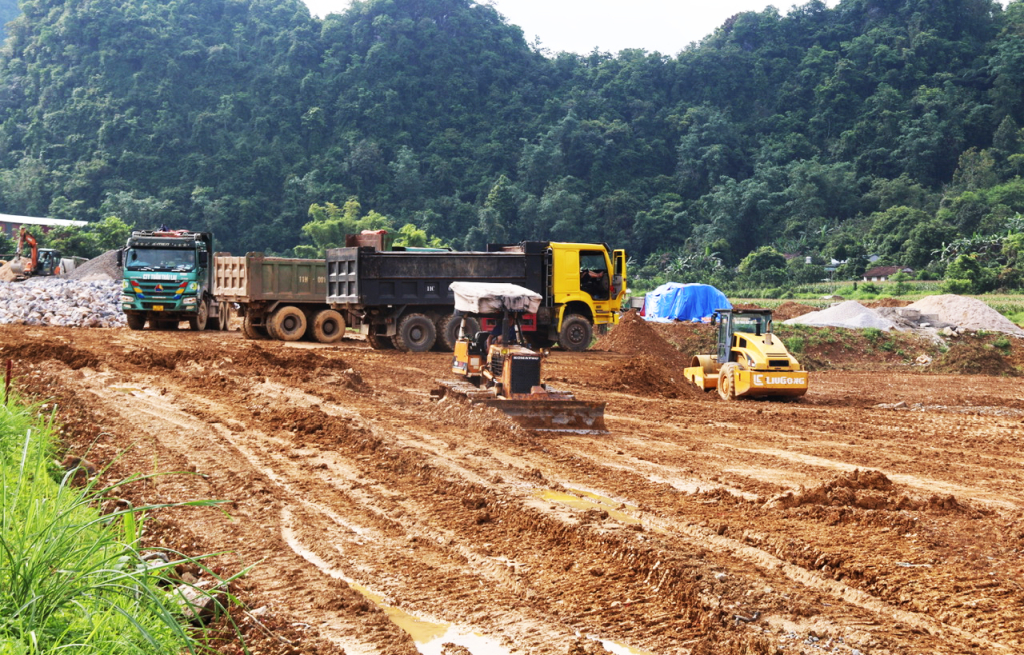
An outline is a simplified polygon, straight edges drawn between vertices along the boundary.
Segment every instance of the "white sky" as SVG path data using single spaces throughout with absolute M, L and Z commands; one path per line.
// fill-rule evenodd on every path
M 531 43 L 539 36 L 541 47 L 553 52 L 566 51 L 587 54 L 596 47 L 599 51 L 614 53 L 627 48 L 641 48 L 667 55 L 675 55 L 692 42 L 699 41 L 724 23 L 730 17 L 743 11 L 760 11 L 772 4 L 785 13 L 794 5 L 805 5 L 807 0 L 713 0 L 709 2 L 701 0 L 477 0 L 482 4 L 490 3 L 513 24 L 522 28 L 527 41 Z M 349 0 L 304 0 L 312 13 L 321 17 L 329 13 L 340 13 L 350 4 Z M 829 7 L 834 7 L 839 0 L 824 0 Z

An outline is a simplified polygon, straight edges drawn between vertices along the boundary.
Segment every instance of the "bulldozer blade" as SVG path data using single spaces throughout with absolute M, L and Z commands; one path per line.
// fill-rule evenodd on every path
M 494 399 L 483 401 L 486 405 L 498 409 L 526 428 L 541 431 L 548 431 L 598 434 L 607 432 L 604 421 L 605 402 L 589 402 L 574 400 L 528 400 Z

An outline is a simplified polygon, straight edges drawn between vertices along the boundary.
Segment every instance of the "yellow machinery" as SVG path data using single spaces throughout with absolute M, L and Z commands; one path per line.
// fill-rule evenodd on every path
M 455 296 L 455 316 L 462 319 L 458 339 L 455 345 L 451 371 L 460 378 L 453 380 L 439 380 L 441 387 L 434 395 L 454 394 L 498 409 L 526 427 L 544 431 L 570 431 L 584 433 L 604 433 L 604 402 L 578 402 L 570 392 L 553 389 L 541 382 L 542 362 L 547 353 L 528 347 L 522 333 L 520 318 L 524 313 L 536 313 L 542 296 L 520 286 L 504 283 L 453 282 L 450 286 Z M 470 338 L 465 332 L 466 319 L 469 314 L 501 315 L 494 333 L 478 332 Z
M 808 373 L 800 368 L 798 361 L 790 354 L 781 340 L 772 335 L 772 310 L 730 310 L 716 310 L 718 318 L 718 353 L 714 355 L 698 355 L 693 357 L 690 367 L 684 369 L 684 376 L 704 391 L 717 388 L 720 396 L 727 400 L 745 397 L 799 397 L 806 393 L 808 386 Z

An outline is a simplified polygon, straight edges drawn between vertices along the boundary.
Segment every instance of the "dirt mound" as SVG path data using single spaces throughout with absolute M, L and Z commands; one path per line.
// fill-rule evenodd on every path
M 686 322 L 674 322 L 672 323 L 649 323 L 650 327 L 668 343 L 679 351 L 687 365 L 692 355 L 707 354 L 715 352 L 717 348 L 717 327 L 712 325 Z
M 0 281 L 7 282 L 12 282 L 18 277 L 12 269 L 12 265 L 15 259 L 10 260 L 12 261 L 0 263 Z M 30 260 L 22 258 L 23 268 L 25 269 L 29 268 Z
M 8 346 L 0 347 L 0 359 L 20 359 L 34 361 L 58 360 L 64 363 L 74 371 L 85 367 L 98 369 L 101 361 L 95 356 L 65 344 L 39 343 L 29 343 L 15 346 Z
M 703 393 L 686 381 L 682 374 L 682 369 L 667 366 L 663 360 L 647 355 L 641 355 L 622 362 L 616 362 L 611 368 L 606 388 L 623 390 L 631 393 L 669 398 L 691 397 L 695 398 L 703 397 Z
M 819 310 L 812 306 L 792 301 L 786 301 L 773 311 L 773 320 L 778 321 L 784 321 L 817 311 Z
M 169 355 L 161 354 L 147 348 L 140 348 L 129 353 L 125 359 L 130 363 L 147 368 L 152 368 L 156 367 L 171 370 L 176 368 L 179 351 L 173 355 Z
M 681 368 L 686 362 L 686 357 L 663 339 L 635 310 L 631 310 L 620 319 L 620 323 L 594 345 L 593 350 L 612 352 L 630 355 L 649 355 L 662 360 L 667 364 Z
M 882 308 L 899 308 L 906 307 L 912 304 L 911 301 L 903 300 L 889 297 L 887 298 L 882 298 L 871 302 L 863 303 L 866 307 L 873 309 Z
M 1003 354 L 990 345 L 963 342 L 953 343 L 951 348 L 936 361 L 932 368 L 935 372 L 960 374 L 1017 376 L 1021 373 L 1015 369 Z
M 478 403 L 474 403 L 453 393 L 444 395 L 434 404 L 428 412 L 429 417 L 444 423 L 463 425 L 472 425 L 487 433 L 502 436 L 511 436 L 525 429 L 508 416 L 497 409 Z
M 851 472 L 840 474 L 824 484 L 795 493 L 787 492 L 773 498 L 766 503 L 765 507 L 786 509 L 808 505 L 839 507 L 852 507 L 871 510 L 927 510 L 935 512 L 978 514 L 973 508 L 962 504 L 952 495 L 944 496 L 933 495 L 926 499 L 912 499 L 905 494 L 896 495 L 892 481 L 879 471 L 857 469 Z

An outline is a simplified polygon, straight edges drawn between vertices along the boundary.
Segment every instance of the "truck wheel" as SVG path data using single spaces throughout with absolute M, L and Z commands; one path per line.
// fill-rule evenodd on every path
M 588 319 L 581 315 L 577 314 L 570 314 L 563 319 L 561 330 L 559 334 L 559 342 L 563 348 L 570 351 L 579 352 L 585 351 L 589 346 L 593 335 L 592 326 Z
M 126 318 L 127 326 L 132 330 L 140 330 L 144 329 L 146 322 L 146 318 L 145 314 L 126 314 Z
M 202 331 L 206 329 L 209 317 L 209 307 L 207 301 L 204 300 L 199 303 L 196 314 L 188 319 L 190 329 L 194 331 Z
M 434 324 L 427 316 L 417 313 L 412 313 L 403 318 L 394 337 L 395 346 L 400 350 L 412 352 L 425 352 L 433 346 L 436 338 L 436 332 Z
M 230 326 L 229 325 L 231 313 L 231 304 L 228 302 L 220 302 L 218 308 L 219 320 L 219 324 L 218 326 L 221 331 L 228 331 Z
M 304 312 L 296 306 L 283 306 L 274 312 L 267 323 L 267 330 L 272 338 L 285 341 L 296 341 L 302 338 L 306 330 L 307 322 Z
M 344 318 L 339 311 L 330 309 L 326 309 L 318 312 L 314 317 L 311 325 L 312 335 L 315 340 L 321 343 L 335 343 L 343 338 L 346 327 L 346 323 Z
M 367 335 L 366 339 L 371 348 L 375 350 L 386 350 L 393 349 L 394 345 L 391 337 L 380 335 L 372 332 Z
M 724 400 L 730 401 L 736 399 L 736 387 L 735 376 L 739 368 L 735 362 L 730 362 L 723 365 L 719 371 L 718 390 L 719 396 Z
M 246 338 L 254 340 L 262 340 L 267 339 L 268 335 L 265 326 L 257 326 L 252 323 L 252 314 L 248 313 L 243 317 L 242 332 Z
M 451 314 L 447 314 L 438 319 L 435 325 L 437 338 L 437 348 L 448 351 L 453 351 L 458 338 L 461 319 Z M 472 339 L 479 330 L 479 323 L 476 318 L 470 317 L 466 317 L 466 324 L 465 333 L 468 338 Z

